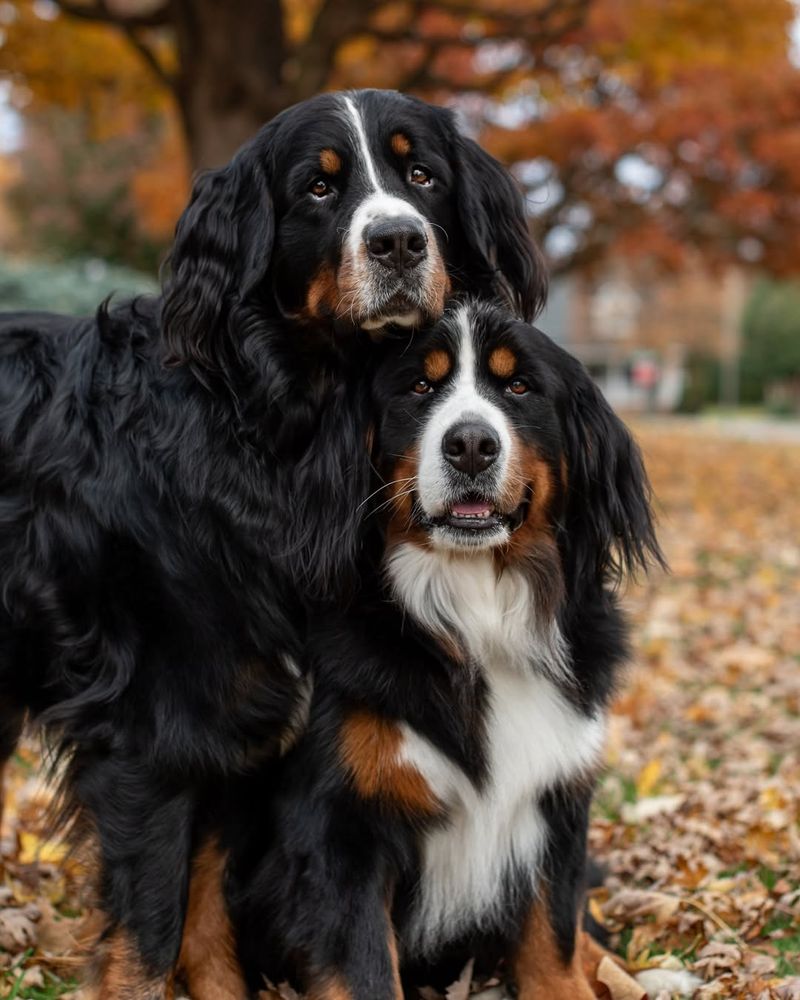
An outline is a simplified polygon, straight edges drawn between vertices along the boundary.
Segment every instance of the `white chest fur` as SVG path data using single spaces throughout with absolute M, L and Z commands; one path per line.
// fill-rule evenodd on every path
M 507 574 L 498 581 L 490 563 L 474 557 L 455 559 L 449 554 L 417 549 L 410 553 L 396 552 L 388 569 L 398 598 L 416 618 L 436 631 L 456 631 L 486 678 L 490 708 L 485 729 L 489 780 L 478 789 L 458 766 L 407 725 L 404 729 L 403 758 L 420 771 L 448 812 L 448 823 L 426 835 L 421 845 L 421 878 L 407 943 L 415 950 L 431 951 L 463 930 L 489 925 L 508 902 L 501 891 L 508 886 L 528 887 L 535 881 L 547 837 L 546 824 L 536 804 L 537 797 L 556 784 L 586 772 L 597 764 L 604 740 L 604 719 L 580 714 L 562 694 L 552 677 L 565 671 L 568 655 L 555 623 L 537 623 L 526 580 Z

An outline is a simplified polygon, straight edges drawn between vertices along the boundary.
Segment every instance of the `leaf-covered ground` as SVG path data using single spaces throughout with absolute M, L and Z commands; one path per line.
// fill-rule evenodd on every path
M 697 997 L 800 997 L 800 446 L 788 443 L 750 443 L 706 433 L 690 423 L 677 430 L 658 424 L 637 427 L 660 508 L 660 536 L 673 571 L 629 592 L 626 598 L 636 625 L 636 661 L 615 708 L 608 754 L 609 770 L 598 795 L 591 840 L 596 854 L 606 860 L 610 874 L 591 906 L 618 933 L 617 946 L 633 968 L 682 961 L 706 980 Z
M 599 791 L 591 837 L 595 853 L 607 866 L 606 884 L 593 894 L 591 909 L 613 933 L 612 942 L 635 970 L 660 965 L 693 970 L 704 982 L 696 997 L 800 999 L 800 445 L 777 441 L 747 442 L 704 430 L 698 425 L 656 423 L 637 426 L 660 506 L 660 535 L 673 571 L 629 590 L 625 598 L 635 625 L 636 658 L 617 703 L 610 734 L 607 772 Z M 0 997 L 53 998 L 71 993 L 86 927 L 81 863 L 42 839 L 42 813 L 49 797 L 39 775 L 35 745 L 24 745 L 13 764 L 2 838 L 4 871 L 0 892 Z

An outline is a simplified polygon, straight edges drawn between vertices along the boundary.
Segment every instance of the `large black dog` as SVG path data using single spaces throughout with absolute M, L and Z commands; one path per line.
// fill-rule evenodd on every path
M 400 1000 L 425 984 L 448 985 L 472 955 L 488 976 L 501 966 L 520 1000 L 591 1000 L 594 994 L 582 962 L 580 920 L 586 865 L 586 832 L 594 778 L 602 758 L 606 708 L 628 639 L 613 587 L 619 577 L 660 557 L 649 506 L 649 487 L 638 449 L 580 364 L 535 329 L 490 304 L 466 302 L 451 309 L 430 334 L 382 344 L 374 384 L 376 466 L 384 484 L 373 501 L 383 512 L 383 531 L 374 566 L 348 610 L 320 616 L 310 625 L 308 653 L 314 684 L 307 729 L 287 755 L 228 788 L 221 856 L 226 866 L 226 891 L 250 988 L 286 977 L 315 1000 Z M 233 968 L 212 990 L 192 989 L 195 1000 L 238 1000 L 247 993 Z
M 238 772 L 278 743 L 294 720 L 307 602 L 343 597 L 358 544 L 358 512 L 369 475 L 360 367 L 382 329 L 420 326 L 438 317 L 450 289 L 503 298 L 521 315 L 532 316 L 545 294 L 542 266 L 528 236 L 521 198 L 504 169 L 459 132 L 451 113 L 391 92 L 328 94 L 278 115 L 223 169 L 201 177 L 179 225 L 163 297 L 100 310 L 94 318 L 77 320 L 40 314 L 7 315 L 0 326 L 0 748 L 7 757 L 27 715 L 46 724 L 66 770 L 64 811 L 97 838 L 102 864 L 101 897 L 110 921 L 99 995 L 120 998 L 160 998 L 179 949 L 199 819 L 219 777 Z

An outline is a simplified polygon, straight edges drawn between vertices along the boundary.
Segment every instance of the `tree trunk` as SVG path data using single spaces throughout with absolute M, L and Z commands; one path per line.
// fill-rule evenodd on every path
M 273 0 L 171 0 L 171 17 L 175 32 L 179 67 L 176 94 L 186 136 L 190 162 L 194 170 L 220 166 L 226 163 L 241 144 L 291 101 L 292 95 L 281 78 L 286 56 L 281 1 Z

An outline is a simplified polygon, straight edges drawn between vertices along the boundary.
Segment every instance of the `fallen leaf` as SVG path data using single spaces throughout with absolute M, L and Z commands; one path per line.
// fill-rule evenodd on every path
M 648 762 L 640 771 L 636 781 L 636 785 L 637 797 L 642 798 L 648 796 L 652 793 L 661 778 L 663 767 L 661 760 L 656 758 Z
M 447 987 L 445 996 L 446 1000 L 468 1000 L 469 995 L 472 982 L 472 976 L 474 964 L 474 959 L 470 959 L 464 967 L 457 981 Z
M 680 898 L 655 891 L 633 889 L 624 889 L 617 893 L 607 901 L 603 907 L 604 916 L 626 921 L 639 916 L 653 916 L 658 923 L 668 921 L 677 911 L 680 905 Z
M 30 908 L 23 909 L 12 908 L 0 911 L 0 948 L 12 953 L 29 948 L 35 943 L 37 938 L 36 919 L 35 911 L 31 912 Z
M 600 961 L 596 974 L 597 981 L 608 989 L 611 1000 L 646 1000 L 646 994 L 642 987 L 626 972 L 607 956 Z
M 42 967 L 35 965 L 26 969 L 23 975 L 21 983 L 21 987 L 27 989 L 42 989 L 46 986 Z

